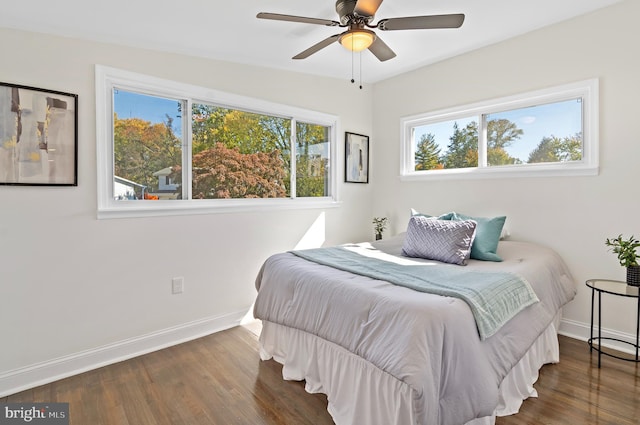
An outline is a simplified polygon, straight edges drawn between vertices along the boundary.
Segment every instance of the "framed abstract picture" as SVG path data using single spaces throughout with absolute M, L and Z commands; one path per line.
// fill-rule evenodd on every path
M 0 185 L 28 185 L 77 186 L 77 138 L 78 96 L 73 94 L 0 82 Z
M 368 183 L 369 175 L 369 136 L 346 132 L 345 135 L 345 182 L 362 183 Z

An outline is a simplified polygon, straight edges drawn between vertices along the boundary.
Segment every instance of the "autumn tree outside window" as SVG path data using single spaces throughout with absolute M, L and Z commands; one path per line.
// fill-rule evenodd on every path
M 230 94 L 105 67 L 96 66 L 99 217 L 122 216 L 138 216 L 212 212 L 261 208 L 300 208 L 335 206 L 337 202 L 335 155 L 338 120 L 333 116 Z

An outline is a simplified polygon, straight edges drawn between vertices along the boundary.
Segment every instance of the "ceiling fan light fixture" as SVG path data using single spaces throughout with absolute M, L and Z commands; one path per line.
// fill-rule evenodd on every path
M 375 40 L 376 36 L 374 32 L 369 30 L 363 29 L 354 29 L 346 32 L 341 36 L 339 40 L 343 47 L 350 51 L 357 52 L 363 51 L 371 46 Z

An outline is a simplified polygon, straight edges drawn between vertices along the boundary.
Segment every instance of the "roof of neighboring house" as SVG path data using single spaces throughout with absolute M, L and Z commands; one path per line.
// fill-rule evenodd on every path
M 123 184 L 132 186 L 136 186 L 140 187 L 145 188 L 146 186 L 129 180 L 118 176 L 114 176 L 114 180 L 115 182 Z
M 167 176 L 171 174 L 173 172 L 172 167 L 167 167 L 165 168 L 160 170 L 153 173 L 153 176 L 156 177 L 163 176 Z

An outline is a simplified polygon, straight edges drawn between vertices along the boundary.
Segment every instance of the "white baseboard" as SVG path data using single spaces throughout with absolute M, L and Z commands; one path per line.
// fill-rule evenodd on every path
M 566 319 L 562 319 L 560 325 L 559 334 L 576 339 L 586 341 L 590 338 L 590 323 L 585 323 Z M 602 328 L 601 333 L 602 337 L 610 338 L 614 338 L 634 343 L 636 338 L 635 334 L 629 334 L 606 328 Z M 606 340 L 602 342 L 602 346 L 635 355 L 635 349 L 629 345 L 615 341 Z M 594 329 L 594 335 L 597 334 L 597 326 Z
M 198 320 L 103 346 L 20 368 L 0 374 L 0 398 L 61 379 L 125 360 L 201 337 L 239 325 L 246 313 L 246 309 L 242 311 Z
M 188 341 L 239 325 L 246 314 L 246 310 L 216 317 L 211 317 L 199 320 L 110 344 L 104 346 L 6 372 L 0 375 L 0 398 L 61 379 L 105 366 Z M 590 324 L 566 319 L 562 319 L 560 323 L 559 334 L 580 340 L 587 341 L 590 336 Z M 602 337 L 611 337 L 631 342 L 635 340 L 635 335 L 624 333 L 609 329 L 602 328 Z M 629 345 L 619 343 L 615 341 L 604 341 L 603 345 L 626 353 L 635 353 Z

